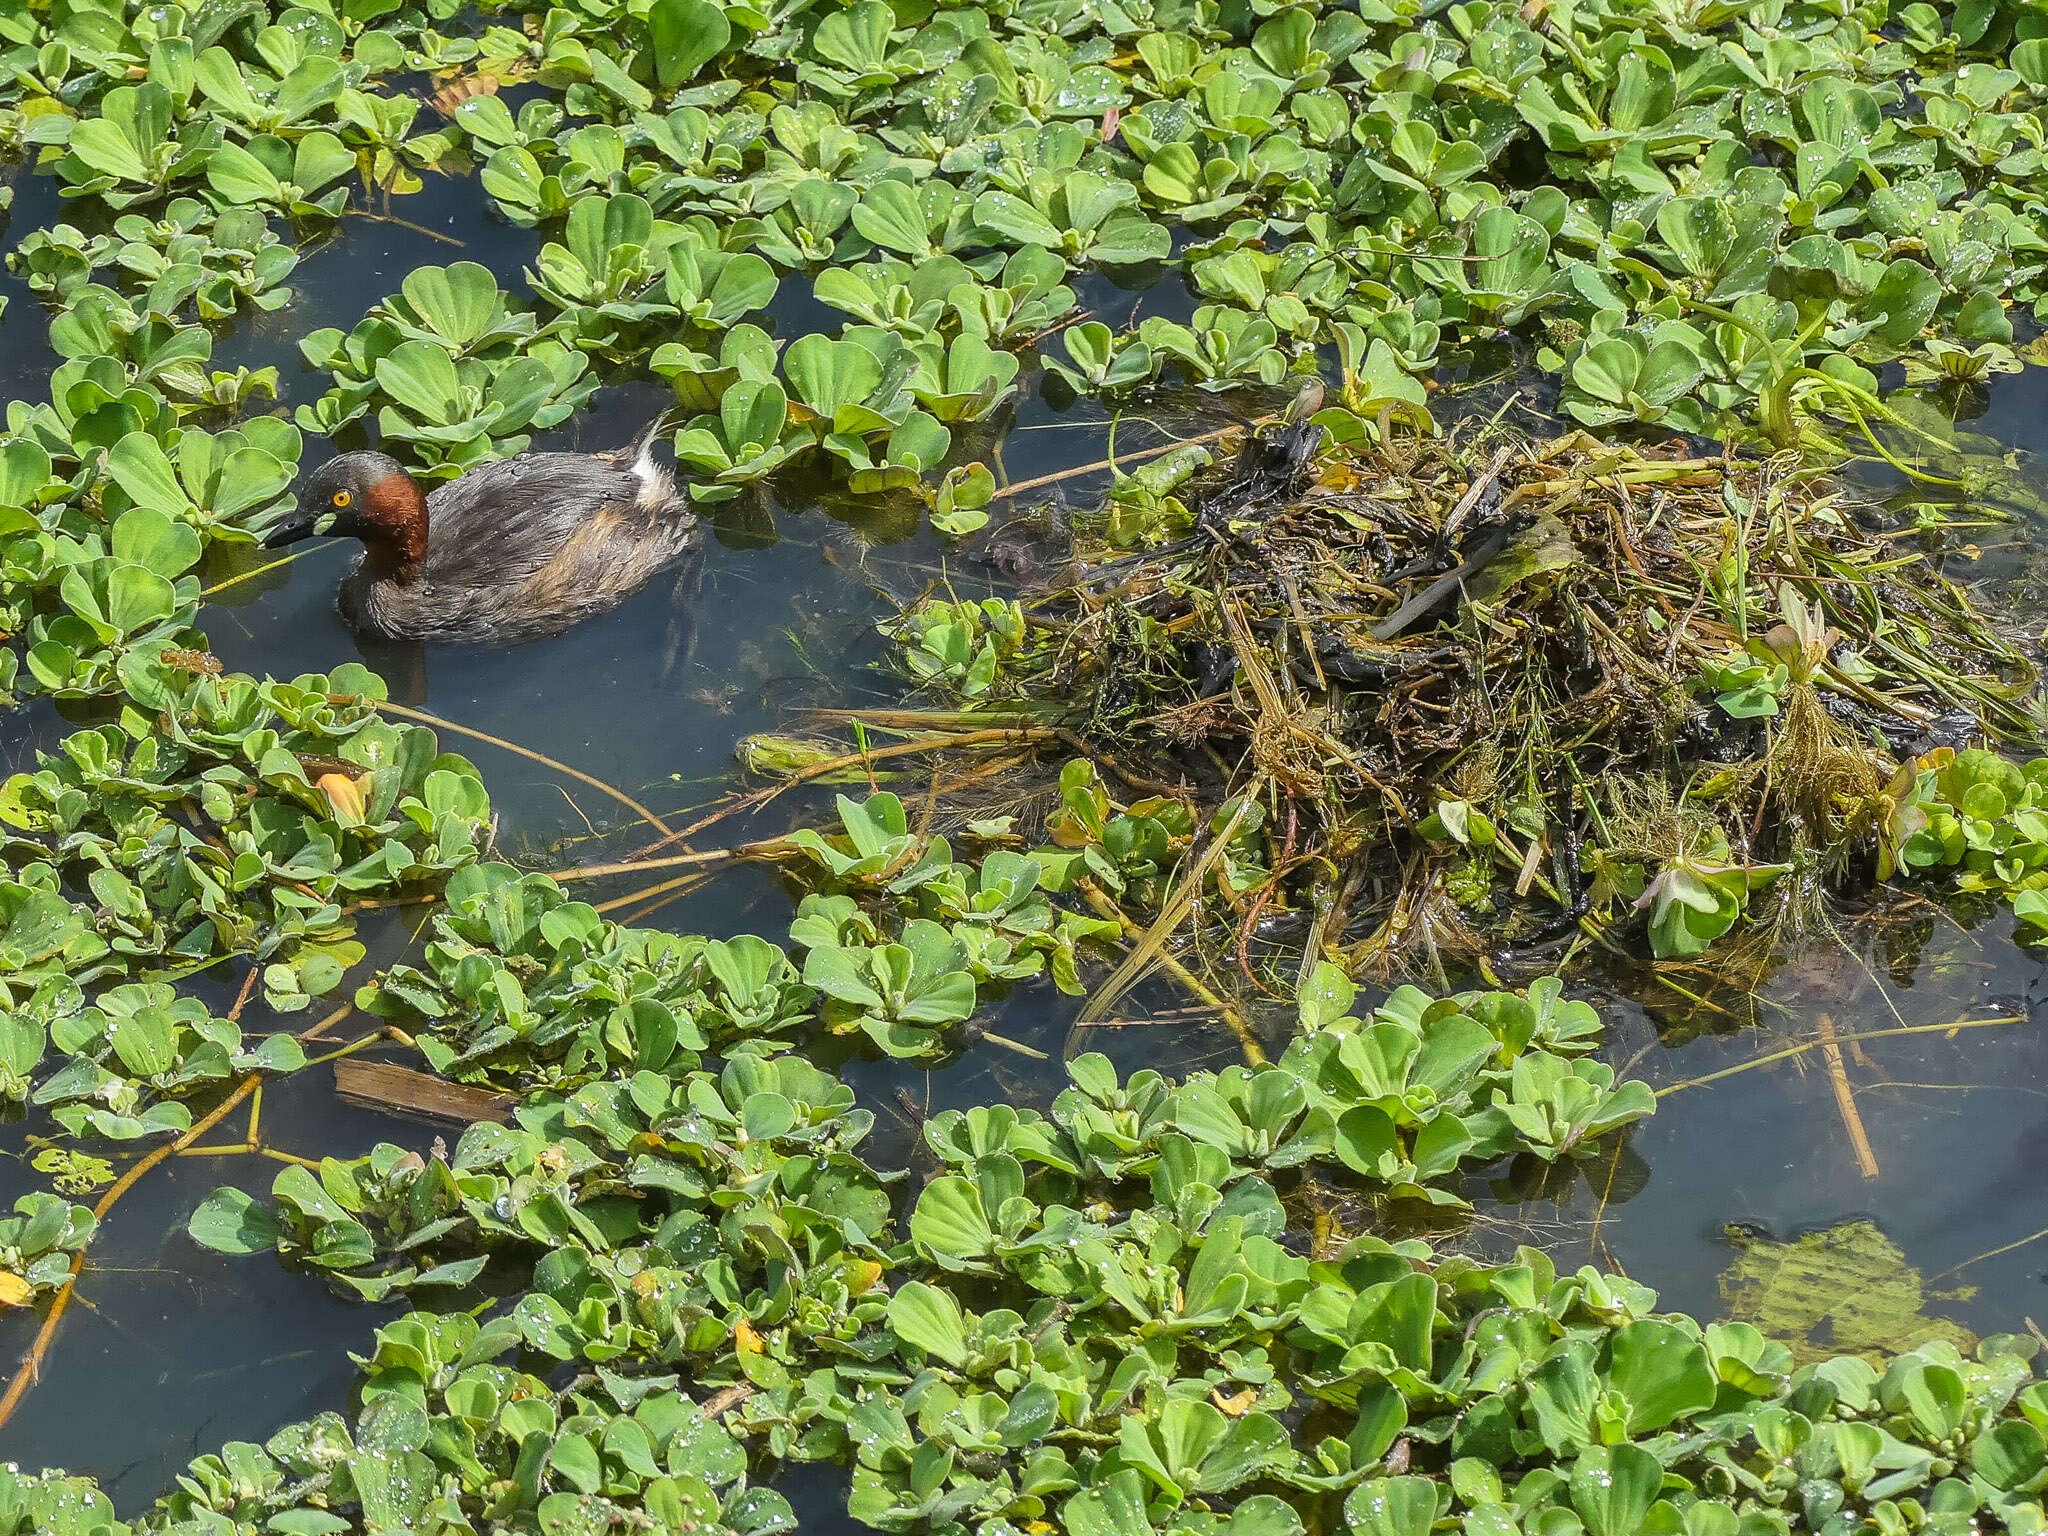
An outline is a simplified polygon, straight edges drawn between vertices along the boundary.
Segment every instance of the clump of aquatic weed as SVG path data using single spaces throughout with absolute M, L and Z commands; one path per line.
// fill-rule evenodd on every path
M 1901 545 L 1845 487 L 1789 460 L 1600 442 L 1582 433 L 1530 442 L 1489 426 L 1468 436 L 1398 433 L 1388 417 L 1354 444 L 1318 457 L 1312 422 L 1252 434 L 1232 464 L 1160 503 L 1173 517 L 1133 518 L 1128 504 L 1074 522 L 1072 580 L 1021 598 L 1022 629 L 961 705 L 1056 723 L 1062 752 L 1080 737 L 1115 776 L 1175 790 L 1195 848 L 1220 805 L 1258 804 L 1256 879 L 1216 889 L 1243 941 L 1287 922 L 1364 968 L 1429 970 L 1507 945 L 1540 946 L 1643 912 L 1659 955 L 1694 955 L 1738 920 L 1749 893 L 1792 873 L 1795 915 L 1817 913 L 1821 893 L 1885 874 L 1902 775 L 1942 748 L 2027 734 L 2032 665 L 1921 550 Z M 964 604 L 925 599 L 894 627 L 921 634 Z

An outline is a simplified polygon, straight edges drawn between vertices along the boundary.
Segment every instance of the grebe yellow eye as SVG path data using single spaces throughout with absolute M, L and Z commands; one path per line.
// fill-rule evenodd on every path
M 352 497 L 350 491 L 342 490 L 334 493 L 332 497 L 332 504 L 337 507 L 346 507 L 351 503 Z

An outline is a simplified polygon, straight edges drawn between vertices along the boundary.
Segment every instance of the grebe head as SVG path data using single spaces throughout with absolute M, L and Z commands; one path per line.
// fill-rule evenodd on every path
M 369 551 L 373 562 L 394 572 L 416 563 L 425 555 L 428 529 L 425 501 L 415 481 L 395 459 L 375 451 L 359 451 L 341 455 L 325 463 L 304 482 L 297 494 L 297 508 L 264 534 L 264 547 L 277 547 L 318 535 L 359 537 Z

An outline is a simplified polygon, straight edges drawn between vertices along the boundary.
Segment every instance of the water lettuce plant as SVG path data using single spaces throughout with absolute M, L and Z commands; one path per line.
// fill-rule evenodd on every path
M 1599 5 L 1531 19 L 1502 6 L 1420 18 L 1302 9 L 1239 17 L 1202 5 L 1094 31 L 1038 15 L 996 28 L 951 15 L 927 38 L 871 2 L 807 26 L 790 16 L 733 22 L 719 6 L 657 7 L 614 28 L 561 11 L 529 39 L 506 26 L 452 38 L 417 7 L 305 9 L 230 22 L 26 22 L 12 45 L 12 95 L 69 191 L 124 213 L 123 258 L 172 293 L 224 264 L 234 275 L 199 283 L 208 316 L 273 291 L 282 260 L 245 222 L 255 209 L 314 224 L 338 214 L 354 169 L 401 190 L 472 168 L 508 216 L 543 229 L 533 280 L 539 324 L 572 350 L 629 363 L 674 342 L 664 328 L 721 329 L 769 305 L 789 277 L 940 359 L 918 365 L 929 396 L 981 398 L 1009 367 L 957 360 L 962 337 L 1014 348 L 1072 313 L 1071 274 L 1091 265 L 1142 274 L 1175 265 L 1213 304 L 1106 338 L 1087 332 L 1065 378 L 1091 389 L 1130 389 L 1166 370 L 1216 388 L 1275 381 L 1351 331 L 1388 344 L 1372 358 L 1345 347 L 1348 381 L 1383 399 L 1439 355 L 1394 333 L 1425 333 L 1465 347 L 1516 330 L 1564 382 L 1563 406 L 1584 422 L 1704 428 L 1745 418 L 1784 441 L 1810 412 L 1870 415 L 1876 366 L 1896 356 L 1933 370 L 2010 340 L 2009 309 L 2042 300 L 2045 243 L 2028 194 L 2043 53 L 2004 9 L 1947 50 L 1917 51 L 1822 4 L 1793 23 L 1747 13 L 1692 22 Z M 547 92 L 514 112 L 486 93 L 425 131 L 385 75 L 459 65 L 539 79 Z M 870 492 L 934 470 L 939 438 L 866 401 L 890 423 L 826 451 Z M 471 423 L 465 453 L 512 451 L 524 433 L 516 409 L 493 418 L 444 389 L 387 403 L 437 431 Z M 17 256 L 48 285 L 80 281 L 81 244 L 36 242 Z M 360 354 L 336 374 L 345 395 L 378 387 Z M 784 442 L 722 441 L 733 465 Z M 351 418 L 353 402 L 305 418 L 330 432 Z
M 0 1309 L 28 1306 L 37 1294 L 51 1289 L 68 1277 L 73 1255 L 88 1246 L 97 1224 L 90 1211 L 46 1191 L 33 1191 L 16 1199 L 12 1215 L 0 1218 Z
M 271 311 L 290 301 L 294 290 L 282 284 L 297 265 L 297 252 L 254 210 L 216 210 L 198 198 L 173 199 L 155 220 L 134 212 L 116 218 L 109 232 L 89 237 L 68 224 L 27 232 L 7 258 L 10 269 L 22 275 L 32 288 L 69 301 L 101 272 L 142 293 L 142 303 L 152 314 L 175 315 L 190 301 L 200 321 L 228 318 L 247 304 Z
M 1890 788 L 1890 815 L 1881 832 L 1881 856 L 1886 870 L 1916 873 L 1954 869 L 1958 889 L 2002 893 L 2025 925 L 2038 929 L 2048 904 L 2041 895 L 2048 883 L 2048 759 L 2036 759 L 2022 766 L 1995 752 L 1941 747 L 1902 767 Z
M 407 1486 L 438 1489 L 443 1521 L 486 1508 L 601 1523 L 628 1507 L 661 1519 L 680 1479 L 736 1478 L 752 1457 L 851 1461 L 850 1513 L 881 1530 L 1039 1522 L 1070 1532 L 1240 1530 L 1426 1531 L 1441 1515 L 1474 1530 L 1829 1529 L 1836 1517 L 1924 1520 L 1939 1507 L 2029 1531 L 2044 1462 L 2028 1340 L 1990 1339 L 1971 1358 L 1935 1343 L 1879 1369 L 1853 1357 L 1803 1365 L 1752 1328 L 1656 1315 L 1651 1292 L 1590 1270 L 1561 1276 L 1533 1249 L 1494 1266 L 1365 1235 L 1301 1256 L 1278 1240 L 1289 1219 L 1280 1192 L 1361 1134 L 1355 1077 L 1269 1068 L 1121 1080 L 1099 1056 L 1079 1057 L 1048 1115 L 1001 1106 L 934 1115 L 922 1138 L 937 1172 L 906 1201 L 859 1157 L 872 1122 L 846 1089 L 799 1059 L 748 1054 L 717 1071 L 647 1072 L 525 1099 L 511 1126 L 477 1125 L 444 1160 L 381 1148 L 363 1161 L 280 1174 L 276 1216 L 225 1190 L 194 1215 L 193 1235 L 218 1249 L 296 1254 L 377 1296 L 395 1285 L 463 1282 L 481 1258 L 531 1265 L 531 1288 L 476 1317 L 417 1313 L 379 1330 L 354 1426 L 334 1414 L 203 1461 L 143 1528 L 204 1507 L 231 1519 L 297 1520 L 293 1460 L 315 1438 L 342 1474 L 321 1485 L 317 1509 L 389 1519 L 380 1422 L 394 1412 L 457 1432 L 412 1437 Z M 1597 1018 L 1551 991 L 1432 1000 L 1408 990 L 1361 1019 L 1340 978 L 1321 977 L 1302 1016 L 1299 1049 L 1406 1043 L 1425 1080 L 1451 1084 L 1504 1049 L 1522 1062 L 1567 1060 L 1598 1042 Z M 719 1502 L 707 1489 L 697 1504 L 721 1530 L 787 1529 L 779 1504 Z M 578 1369 L 569 1396 L 533 1390 L 505 1358 Z M 24 1507 L 46 1484 L 8 1490 Z M 1305 1408 L 1317 1431 L 1288 1433 Z
M 192 1236 L 224 1252 L 276 1251 L 372 1298 L 519 1276 L 482 1314 L 415 1312 L 383 1326 L 362 1359 L 361 1405 L 201 1458 L 135 1529 L 175 1531 L 239 1522 L 312 1529 L 519 1517 L 592 1529 L 631 1516 L 744 1532 L 794 1528 L 779 1498 L 744 1484 L 753 1460 L 848 1460 L 851 1513 L 879 1529 L 1042 1520 L 1073 1532 L 1179 1530 L 1425 1529 L 1440 1514 L 1479 1529 L 1791 1528 L 1838 1512 L 1964 1510 L 2022 1531 L 2047 1470 L 2026 1340 L 1988 1340 L 1973 1359 L 1934 1344 L 1878 1370 L 1855 1358 L 1801 1366 L 1752 1328 L 1657 1316 L 1650 1292 L 1589 1270 L 1560 1276 L 1532 1249 L 1492 1266 L 1370 1236 L 1336 1237 L 1304 1256 L 1282 1241 L 1303 1179 L 1350 1181 L 1389 1200 L 1455 1201 L 1460 1169 L 1508 1150 L 1566 1157 L 1651 1106 L 1587 1070 L 1600 1020 L 1555 985 L 1437 999 L 1406 987 L 1372 1008 L 1329 966 L 1304 991 L 1297 1037 L 1280 1063 L 1169 1079 L 1078 1056 L 1050 1109 L 947 1109 L 922 1128 L 934 1172 L 912 1198 L 860 1156 L 874 1123 L 849 1090 L 784 1047 L 794 973 L 757 940 L 718 945 L 609 924 L 540 877 L 482 865 L 455 877 L 428 973 L 391 972 L 381 986 L 416 1011 L 449 1018 L 465 991 L 515 997 L 522 972 L 543 1030 L 581 1050 L 584 1072 L 528 1087 L 510 1125 L 477 1124 L 444 1156 L 392 1149 L 279 1173 L 270 1207 L 224 1189 L 193 1214 Z M 51 1032 L 77 1078 L 108 1061 L 179 1084 L 238 1062 L 231 1030 L 150 987 L 119 987 Z M 918 897 L 1014 923 L 1033 906 L 1032 860 L 993 853 L 972 870 L 919 857 Z M 0 1514 L 54 1532 L 123 1529 L 87 1484 L 5 1473 Z M 75 1209 L 31 1199 L 15 1222 L 30 1284 L 90 1232 Z M 852 899 L 813 896 L 798 922 L 811 951 L 877 937 Z M 72 908 L 43 903 L 41 967 L 54 983 L 95 958 Z M 909 839 L 889 803 L 845 804 L 844 858 Z M 678 1046 L 685 1014 L 727 1042 L 719 1067 Z M 1282 1427 L 1306 1407 L 1321 1427 L 1310 1437 Z M 564 1392 L 530 1373 L 568 1366 Z
M 222 1190 L 193 1213 L 191 1238 L 225 1253 L 274 1253 L 368 1300 L 414 1299 L 366 1342 L 351 1407 L 197 1458 L 153 1510 L 126 1521 L 84 1480 L 0 1469 L 0 1533 L 794 1530 L 778 1463 L 838 1463 L 853 1516 L 884 1531 L 1422 1534 L 2042 1530 L 2048 1403 L 2024 1338 L 1801 1363 L 1751 1327 L 1661 1316 L 1641 1286 L 1524 1251 L 1492 1264 L 1311 1215 L 1334 1192 L 1369 1213 L 1454 1216 L 1488 1163 L 1589 1157 L 1654 1106 L 1596 1058 L 1599 1018 L 1558 986 L 1361 998 L 1335 966 L 1313 968 L 1278 1059 L 1171 1077 L 1076 1053 L 1046 1104 L 952 1107 L 921 1122 L 915 1178 L 868 1151 L 875 1117 L 806 1051 L 937 1061 L 987 1044 L 982 1015 L 1009 988 L 1082 990 L 1090 956 L 1189 892 L 1253 928 L 1293 858 L 1303 726 L 1258 738 L 1259 794 L 1117 793 L 1087 760 L 1065 766 L 1041 847 L 981 820 L 954 847 L 878 791 L 774 850 L 802 897 L 783 943 L 681 936 L 614 921 L 549 878 L 487 861 L 491 807 L 473 765 L 381 711 L 383 684 L 359 666 L 285 680 L 228 674 L 204 645 L 201 568 L 272 516 L 311 434 L 375 434 L 430 478 L 521 449 L 616 377 L 651 374 L 674 391 L 676 452 L 708 505 L 799 467 L 861 496 L 918 496 L 941 532 L 972 534 L 997 492 L 972 455 L 1043 362 L 1073 391 L 1133 400 L 1162 382 L 1226 393 L 1338 364 L 1322 428 L 1353 445 L 1426 421 L 1423 379 L 1509 337 L 1558 380 L 1561 409 L 1590 426 L 1802 436 L 1877 414 L 1877 369 L 1962 384 L 2017 359 L 2012 313 L 2048 304 L 2041 178 L 2048 41 L 2022 5 L 1227 5 L 914 7 L 589 0 L 544 11 L 411 0 L 144 6 L 77 0 L 0 14 L 0 150 L 53 177 L 78 214 L 10 251 L 60 360 L 0 431 L 0 687 L 59 701 L 77 728 L 0 786 L 0 1093 L 47 1116 L 53 1180 L 100 1179 L 90 1148 L 168 1146 L 305 1051 L 179 994 L 177 982 L 226 963 L 284 1012 L 345 988 L 442 1075 L 515 1093 L 511 1123 L 474 1125 L 452 1149 L 290 1163 L 265 1201 Z M 216 332 L 284 312 L 300 254 L 373 206 L 466 176 L 531 242 L 520 294 L 476 261 L 418 268 L 357 324 L 299 340 L 323 384 L 275 416 L 276 366 L 215 366 Z M 1859 800 L 1887 871 L 1950 871 L 2043 925 L 2042 768 L 1937 750 Z M 1816 689 L 1869 686 L 1817 619 L 1748 635 L 1752 593 L 1724 549 L 1685 572 L 1735 638 L 1695 654 L 1701 708 L 1810 726 Z M 1653 945 L 1687 954 L 1724 930 L 1767 871 L 1706 840 L 1629 847 L 1610 837 L 1584 871 L 1645 911 Z M 919 682 L 1014 710 L 1058 650 L 1015 604 L 927 602 L 891 626 Z M 1460 890 L 1538 879 L 1549 813 L 1527 786 L 1484 771 L 1416 806 Z M 64 1289 L 96 1227 L 92 1212 L 40 1189 L 0 1220 L 0 1310 Z M 1132 478 L 1111 515 L 1119 549 L 1177 537 L 1200 508 L 1183 455 Z M 364 977 L 357 902 L 437 895 L 425 949 Z M 1540 525 L 1490 600 L 1552 589 L 1575 564 Z M 1311 681 L 1387 683 L 1379 641 L 1297 657 Z M 452 72 L 478 93 L 423 122 L 410 78 Z M 1217 605 L 1229 658 L 1291 629 Z M 1100 306 L 1115 282 L 1170 281 L 1141 315 Z M 793 337 L 782 320 L 806 292 L 842 321 Z M 1141 653 L 1169 631 L 1149 613 L 1124 632 Z M 1194 683 L 1227 657 L 1182 655 Z
M 385 1015 L 419 1022 L 421 1047 L 434 1069 L 459 1080 L 576 1083 L 622 1069 L 680 1072 L 698 1063 L 704 1050 L 786 1034 L 809 1017 L 811 996 L 778 948 L 751 935 L 728 941 L 699 941 L 610 923 L 541 875 L 520 877 L 506 865 L 486 864 L 463 869 L 446 886 L 446 910 L 436 915 L 424 967 L 397 966 L 381 978 L 366 1005 Z
M 123 652 L 117 676 L 129 703 L 120 723 L 81 731 L 0 787 L 0 822 L 9 859 L 27 889 L 55 893 L 60 878 L 89 887 L 97 905 L 76 937 L 48 899 L 28 898 L 38 926 L 18 950 L 30 976 L 93 954 L 98 944 L 144 974 L 179 975 L 234 955 L 260 963 L 272 1005 L 293 1009 L 334 988 L 361 952 L 341 904 L 350 896 L 442 876 L 474 860 L 484 840 L 490 809 L 474 767 L 440 750 L 430 729 L 388 724 L 375 713 L 382 683 L 358 664 L 280 684 L 189 669 L 187 656 L 163 647 Z M 133 578 L 108 577 L 109 593 L 127 593 Z M 73 1010 L 81 1003 L 75 985 L 56 994 Z
M 1273 1243 L 1286 1218 L 1265 1178 L 1283 1169 L 1365 1167 L 1363 1150 L 1433 1186 L 1482 1149 L 1472 1134 L 1428 1130 L 1470 1112 L 1491 1142 L 1516 1139 L 1509 1120 L 1472 1099 L 1496 1053 L 1524 1061 L 1597 1043 L 1592 1011 L 1548 993 L 1435 1001 L 1408 989 L 1360 1020 L 1341 976 L 1321 977 L 1300 1061 L 1167 1082 L 1150 1072 L 1121 1083 L 1102 1057 L 1082 1056 L 1051 1112 L 949 1111 L 928 1123 L 924 1140 L 941 1169 L 900 1219 L 889 1185 L 857 1155 L 873 1121 L 832 1078 L 758 1037 L 716 1073 L 674 1060 L 524 1099 L 512 1126 L 477 1125 L 444 1162 L 382 1148 L 363 1161 L 279 1174 L 274 1214 L 225 1189 L 194 1214 L 192 1235 L 229 1252 L 276 1248 L 369 1293 L 474 1279 L 486 1257 L 536 1259 L 535 1287 L 490 1323 L 511 1347 L 604 1364 L 626 1379 L 647 1364 L 681 1371 L 737 1409 L 716 1434 L 785 1457 L 850 1456 L 856 1463 L 851 1509 L 866 1522 L 894 1530 L 945 1506 L 955 1518 L 1048 1512 L 1077 1486 L 1166 1514 L 1190 1498 L 1241 1493 L 1246 1482 L 1340 1492 L 1363 1477 L 1369 1457 L 1318 1468 L 1290 1447 L 1273 1416 L 1288 1400 L 1272 1369 L 1308 1297 L 1309 1266 Z M 718 1212 L 750 1189 L 803 1239 L 716 1260 Z M 1219 1398 L 1251 1387 L 1233 1422 L 1203 1398 L 1172 1391 L 1177 1356 L 1190 1350 L 1217 1362 L 1195 1381 Z M 1150 1180 L 1155 1205 L 1122 1218 L 1085 1194 Z M 1018 1311 L 974 1315 L 958 1287 L 1022 1287 Z M 1405 1339 L 1434 1288 L 1409 1286 L 1384 1323 Z M 457 899 L 472 914 L 513 910 L 475 892 L 496 877 L 479 869 Z M 1356 1393 L 1339 1368 L 1324 1395 L 1349 1407 Z M 1648 1111 L 1624 1096 L 1608 1106 L 1616 1123 Z M 1413 1136 L 1429 1167 L 1401 1159 Z

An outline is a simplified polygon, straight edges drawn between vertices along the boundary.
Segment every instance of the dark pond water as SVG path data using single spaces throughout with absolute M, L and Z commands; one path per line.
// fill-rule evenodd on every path
M 1596 1261 L 1660 1289 L 1667 1303 L 1711 1318 L 1720 1310 L 1718 1279 L 1735 1254 L 1728 1228 L 1784 1239 L 1854 1219 L 1871 1220 L 1944 1298 L 1933 1308 L 1979 1332 L 2011 1331 L 2048 1312 L 2048 1049 L 2036 1016 L 2048 1003 L 2048 960 L 2014 943 L 2004 916 L 1971 924 L 1919 902 L 1814 937 L 1744 992 L 1680 977 L 1702 1006 L 1647 972 L 1616 971 L 1579 984 L 1610 1021 L 1609 1058 L 1670 1092 L 1617 1158 L 1547 1185 L 1506 1166 L 1472 1180 L 1479 1216 L 1457 1240 L 1491 1251 L 1541 1241 L 1567 1266 Z M 286 568 L 225 590 L 201 621 L 228 667 L 288 676 L 363 657 L 412 705 L 559 760 L 685 821 L 735 783 L 734 743 L 797 715 L 897 700 L 902 688 L 874 665 L 886 601 L 945 579 L 963 596 L 987 588 L 986 576 L 919 534 L 906 508 L 805 504 L 741 505 L 722 519 L 702 574 L 680 588 L 659 587 L 558 639 L 505 651 L 364 651 L 331 608 L 344 550 L 313 545 Z M 352 1363 L 387 1310 L 349 1302 L 263 1258 L 230 1260 L 199 1250 L 183 1233 L 188 1211 L 221 1181 L 266 1191 L 277 1165 L 249 1157 L 177 1159 L 122 1202 L 94 1247 L 79 1298 L 24 1410 L 0 1432 L 0 1459 L 96 1473 L 125 1509 L 145 1504 L 192 1455 L 347 1401 Z M 287 405 L 316 396 L 324 380 L 300 365 L 292 341 L 322 324 L 349 327 L 416 264 L 481 259 L 516 293 L 536 237 L 493 222 L 473 189 L 456 185 L 399 204 L 407 224 L 355 217 L 301 265 L 291 307 L 221 337 L 216 364 L 281 365 Z M 487 742 L 447 740 L 480 763 L 503 817 L 500 847 L 538 867 L 590 862 L 635 846 L 615 804 L 584 785 Z M 855 1060 L 844 1071 L 880 1113 L 879 1159 L 909 1158 L 916 1112 L 1001 1098 L 1042 1104 L 1053 1088 L 1047 1066 L 989 1044 L 930 1076 Z M 301 1156 L 355 1156 L 381 1139 L 425 1149 L 434 1127 L 349 1108 L 320 1068 L 265 1090 L 267 1139 Z M 1018 404 L 998 448 L 1008 475 L 1021 478 L 1102 459 L 1106 424 L 1091 406 L 1060 411 L 1034 397 Z M 791 899 L 770 877 L 743 869 L 675 899 L 646 919 L 689 931 L 783 933 Z M 1124 1070 L 1227 1061 L 1230 1036 L 1185 1020 L 1090 1031 Z M 42 310 L 24 286 L 0 274 L 0 388 L 37 399 L 50 366 Z M 2048 442 L 2048 385 L 2031 373 L 1998 381 L 1978 428 L 2025 449 Z M 652 388 L 609 388 L 559 441 L 604 448 L 629 439 L 661 403 Z M 1073 1002 L 1027 986 L 1011 996 L 992 1027 L 1059 1060 Z M 0 717 L 0 764 L 19 767 L 66 726 L 46 707 Z M 1984 573 L 2002 583 L 2027 582 L 2034 528 L 1985 534 Z M 786 795 L 753 825 L 721 824 L 717 841 L 781 829 L 829 809 L 829 793 Z M 1213 406 L 1119 429 L 1119 452 L 1223 423 Z M 788 1485 L 811 1529 L 839 1524 L 836 1474 L 811 1471 Z M 399 909 L 366 926 L 373 963 L 386 963 L 410 945 L 420 916 Z M 49 181 L 22 177 L 11 222 L 15 234 L 61 215 Z M 30 1184 L 20 1123 L 0 1128 L 0 1203 Z M 0 1363 L 28 1344 L 33 1319 L 0 1320 Z M 1182 1007 L 1172 993 L 1141 989 L 1126 1007 L 1133 1018 Z M 788 333 L 837 318 L 806 302 L 777 317 Z M 1824 1017 L 1840 1044 L 1839 1082 L 1813 1041 Z M 1134 300 L 1105 288 L 1089 300 L 1119 322 Z M 1852 1149 L 1845 1101 L 1864 1127 L 1870 1160 Z M 224 1008 L 237 978 L 208 980 Z M 1705 1079 L 1786 1050 L 1778 1062 Z M 1926 1026 L 1995 1019 L 1950 1032 Z

